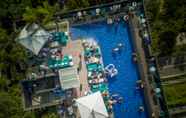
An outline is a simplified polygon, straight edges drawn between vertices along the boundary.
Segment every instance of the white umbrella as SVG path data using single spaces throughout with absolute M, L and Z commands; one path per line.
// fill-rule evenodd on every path
M 145 18 L 142 18 L 141 21 L 142 24 L 146 22 Z
M 80 112 L 81 118 L 108 118 L 108 115 L 103 99 L 101 94 L 98 90 L 98 92 L 91 94 L 87 96 L 82 97 L 76 100 L 76 102 L 78 106 L 78 108 Z
M 151 73 L 154 73 L 156 70 L 157 69 L 153 66 L 151 66 L 149 70 L 150 70 Z
M 17 37 L 17 41 L 21 44 L 26 48 L 33 52 L 34 54 L 38 55 L 39 52 L 44 45 L 47 41 L 50 36 L 50 34 L 46 31 L 40 27 L 36 24 L 31 24 L 33 25 L 26 25 L 21 32 L 18 38 Z
M 98 8 L 96 10 L 96 14 L 99 15 L 101 10 Z
M 148 37 L 148 33 L 146 31 L 144 34 L 145 39 L 146 38 Z
M 161 91 L 161 89 L 159 88 L 157 88 L 155 89 L 156 93 L 160 93 Z
M 78 12 L 77 15 L 78 17 L 82 17 L 82 13 L 80 12 Z

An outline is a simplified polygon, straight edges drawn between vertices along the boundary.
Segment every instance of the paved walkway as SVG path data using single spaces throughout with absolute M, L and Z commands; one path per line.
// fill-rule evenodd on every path
M 77 93 L 78 97 L 83 96 L 84 96 L 84 93 L 89 90 L 87 79 L 87 71 L 84 59 L 83 53 L 83 49 L 81 40 L 70 40 L 67 45 L 67 46 L 63 48 L 63 53 L 65 54 L 72 55 L 73 59 L 74 66 L 77 68 L 80 68 L 79 74 L 80 84 L 83 86 L 81 87 L 82 89 L 80 92 L 80 88 L 77 88 Z M 81 54 L 81 59 L 80 57 Z

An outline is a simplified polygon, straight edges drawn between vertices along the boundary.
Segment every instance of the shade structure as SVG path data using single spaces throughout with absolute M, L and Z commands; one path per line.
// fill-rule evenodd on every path
M 151 73 L 154 73 L 156 70 L 157 69 L 153 66 L 152 65 L 149 69 Z
M 59 77 L 61 86 L 63 90 L 74 88 L 76 88 L 80 87 L 80 83 L 78 74 L 77 73 L 77 68 L 73 67 L 67 67 L 69 68 L 60 69 L 59 72 Z
M 39 26 L 37 24 L 33 23 L 34 24 L 26 25 L 20 33 L 17 39 L 17 41 L 21 44 L 26 48 L 33 52 L 35 55 L 39 55 L 37 54 L 39 53 L 41 49 L 47 41 L 50 36 L 50 33 L 49 33 Z
M 78 106 L 78 108 L 80 112 L 81 118 L 108 118 L 108 114 L 103 100 L 101 93 L 99 92 L 100 91 L 96 92 L 87 96 L 82 97 L 76 100 L 76 102 Z

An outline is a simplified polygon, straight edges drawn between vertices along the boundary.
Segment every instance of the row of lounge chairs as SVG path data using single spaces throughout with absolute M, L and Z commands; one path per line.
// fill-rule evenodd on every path
M 64 55 L 62 59 L 57 59 L 59 60 L 55 59 L 50 58 L 48 61 L 48 64 L 49 68 L 54 69 L 59 68 L 57 69 L 62 68 L 73 66 L 72 57 L 73 56 L 66 55 L 65 56 Z
M 84 53 L 85 61 L 88 73 L 88 81 L 91 91 L 94 92 L 100 91 L 102 94 L 107 110 L 110 111 L 109 103 L 109 99 L 108 88 L 107 79 L 105 78 L 104 69 L 101 58 L 101 53 L 100 49 L 97 44 L 96 45 L 94 41 L 84 41 L 83 44 L 85 53 L 84 51 Z
M 66 46 L 66 45 L 68 41 L 69 40 L 67 35 L 63 32 L 54 32 L 52 33 L 53 39 L 52 37 L 53 41 L 56 41 L 60 44 Z
M 61 49 L 57 51 L 54 48 L 53 51 L 52 51 L 50 56 L 48 60 L 48 67 L 51 69 L 60 69 L 68 67 L 73 66 L 72 57 L 71 55 L 64 55 L 64 57 L 61 51 Z M 66 46 L 69 39 L 67 35 L 66 36 L 65 32 L 53 32 L 51 33 L 53 38 L 52 37 L 52 42 L 56 42 L 60 44 L 61 45 Z

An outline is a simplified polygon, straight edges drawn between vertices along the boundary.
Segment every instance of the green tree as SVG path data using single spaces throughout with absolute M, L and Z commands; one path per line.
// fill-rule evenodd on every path
M 2 92 L 0 92 L 0 99 L 1 97 L 0 102 L 0 112 L 1 110 L 0 114 L 0 118 L 19 118 L 24 114 L 23 109 L 20 108 L 20 104 L 18 103 L 20 103 L 20 99 L 16 99 L 18 98 L 14 96 L 10 96 L 8 93 Z
M 53 6 L 49 5 L 48 2 L 43 2 L 43 5 L 39 6 L 35 8 L 33 8 L 27 7 L 25 13 L 23 15 L 23 20 L 24 20 L 29 23 L 37 22 L 43 24 L 43 25 L 46 24 L 52 20 L 53 20 L 53 17 L 55 13 L 59 10 L 59 6 L 60 5 L 56 4 Z
M 18 44 L 15 42 L 13 38 L 15 38 L 15 34 L 12 33 L 10 36 L 7 35 L 5 30 L 4 29 L 0 29 L 0 36 L 1 34 L 0 41 L 0 68 L 1 74 L 12 81 L 18 81 L 15 79 L 22 79 L 19 77 L 23 77 L 23 74 L 25 73 L 18 72 L 17 69 L 19 67 L 21 67 L 22 62 L 25 62 L 26 60 L 26 54 L 22 47 Z
M 27 6 L 31 6 L 32 4 L 31 0 L 4 0 L 0 1 L 1 8 L 0 9 L 1 13 L 0 11 L 0 16 L 1 26 L 3 26 L 3 27 L 8 29 L 5 30 L 17 31 L 17 26 L 16 22 L 20 21 L 23 13 L 26 7 Z
M 174 47 L 176 43 L 176 39 L 177 33 L 171 30 L 167 30 L 165 31 L 161 33 L 160 32 L 159 39 L 160 37 L 159 43 L 159 47 L 161 51 L 161 55 L 163 56 L 168 54 L 172 54 Z
M 90 4 L 88 0 L 68 0 L 66 4 L 66 8 L 67 6 L 68 10 L 71 10 L 76 9 L 89 7 Z
M 170 55 L 175 52 L 180 54 L 181 53 L 176 51 L 179 51 L 184 52 L 183 50 L 181 51 L 180 49 L 185 49 L 183 45 L 181 48 L 175 47 L 176 41 L 175 37 L 176 38 L 178 34 L 186 31 L 186 22 L 185 24 L 186 9 L 185 4 L 186 4 L 185 0 L 157 0 L 149 1 L 151 0 L 146 0 L 145 5 L 147 12 L 146 11 L 149 20 L 150 20 L 152 38 L 152 42 L 153 52 L 159 55 Z

